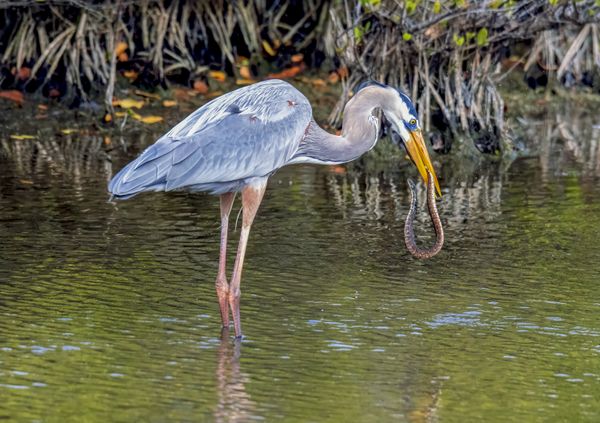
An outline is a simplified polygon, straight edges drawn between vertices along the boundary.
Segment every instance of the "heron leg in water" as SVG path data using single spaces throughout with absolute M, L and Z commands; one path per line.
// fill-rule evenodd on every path
M 220 195 L 221 224 L 221 230 L 220 249 L 219 266 L 218 273 L 215 284 L 219 304 L 223 327 L 225 328 L 229 326 L 229 308 L 228 304 L 229 290 L 226 274 L 226 257 L 228 230 L 228 225 L 229 217 L 235 197 L 235 193 L 231 192 Z
M 263 197 L 266 186 L 266 178 L 255 184 L 246 186 L 242 191 L 242 197 L 243 219 L 239 244 L 233 272 L 229 288 L 229 303 L 234 321 L 235 337 L 242 337 L 240 317 L 240 297 L 241 293 L 240 286 L 242 271 L 247 243 L 250 230 L 252 224 Z

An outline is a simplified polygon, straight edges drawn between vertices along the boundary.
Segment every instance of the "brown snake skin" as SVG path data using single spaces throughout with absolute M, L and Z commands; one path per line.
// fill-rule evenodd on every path
M 436 233 L 436 241 L 434 245 L 428 249 L 420 249 L 416 244 L 413 226 L 414 219 L 416 214 L 417 206 L 416 191 L 414 182 L 410 180 L 407 181 L 410 189 L 411 199 L 410 209 L 405 222 L 404 232 L 405 236 L 405 243 L 408 250 L 415 258 L 422 259 L 427 259 L 436 255 L 442 248 L 444 241 L 444 234 L 442 225 L 436 205 L 434 182 L 431 174 L 428 170 L 427 196 L 429 213 Z

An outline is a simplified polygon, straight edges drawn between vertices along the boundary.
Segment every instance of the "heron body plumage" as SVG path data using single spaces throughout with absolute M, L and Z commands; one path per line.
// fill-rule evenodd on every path
M 399 91 L 380 83 L 369 83 L 360 87 L 356 94 L 346 104 L 341 135 L 329 134 L 314 121 L 310 104 L 306 97 L 290 84 L 279 80 L 268 80 L 241 88 L 216 98 L 195 111 L 174 127 L 114 176 L 107 187 L 114 199 L 126 199 L 144 191 L 171 191 L 175 190 L 206 191 L 220 195 L 221 217 L 221 243 L 218 276 L 215 283 L 223 325 L 229 325 L 229 309 L 233 317 L 236 336 L 241 336 L 239 303 L 241 275 L 250 228 L 263 197 L 269 176 L 283 166 L 296 163 L 337 164 L 352 161 L 374 147 L 378 139 L 380 122 L 373 111 L 381 109 L 402 139 L 409 155 L 425 180 L 432 178 L 439 193 L 439 186 L 420 131 L 415 109 L 408 97 Z M 243 214 L 240 240 L 231 281 L 226 280 L 226 253 L 229 216 L 236 192 L 241 192 Z
M 108 189 L 117 199 L 130 197 L 144 191 L 169 191 L 183 189 L 194 191 L 209 191 L 214 194 L 241 190 L 249 179 L 268 176 L 287 163 L 295 152 L 312 118 L 312 109 L 307 99 L 290 84 L 277 80 L 270 80 L 233 91 L 214 100 L 199 108 L 163 136 L 117 174 L 110 183 Z M 264 90 L 270 91 L 266 96 Z

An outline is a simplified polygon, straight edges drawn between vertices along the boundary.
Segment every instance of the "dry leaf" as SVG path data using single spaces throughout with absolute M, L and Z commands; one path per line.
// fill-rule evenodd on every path
M 11 134 L 10 137 L 11 139 L 16 140 L 32 140 L 37 138 L 37 137 L 33 135 L 19 134 Z
M 277 73 L 273 73 L 268 75 L 267 78 L 276 78 L 280 79 L 291 78 L 297 75 L 302 71 L 302 67 L 300 66 L 294 66 L 290 68 Z
M 340 79 L 340 77 L 338 73 L 336 72 L 331 72 L 328 76 L 327 80 L 328 80 L 329 83 L 334 84 L 338 83 Z
M 69 135 L 75 133 L 77 133 L 77 131 L 76 129 L 66 128 L 67 129 L 63 129 L 60 131 L 62 134 Z
M 247 85 L 252 84 L 256 82 L 256 80 L 250 79 L 246 79 L 242 78 L 240 79 L 236 79 L 236 85 Z
M 163 118 L 160 116 L 151 116 L 153 115 L 147 116 L 143 116 L 136 113 L 132 113 L 132 117 L 137 120 L 143 122 L 141 123 L 151 124 L 163 121 Z
M 214 98 L 219 96 L 223 94 L 223 91 L 219 90 L 217 90 L 207 94 L 206 97 L 209 98 Z
M 171 100 L 164 100 L 162 103 L 163 106 L 166 107 L 172 107 L 177 106 L 177 101 Z
M 340 67 L 337 71 L 337 72 L 341 78 L 347 78 L 348 76 L 348 68 L 346 67 Z
M 123 53 L 128 49 L 128 45 L 126 42 L 120 41 L 116 44 L 115 49 L 115 54 L 118 56 Z
M 155 94 L 139 90 L 134 90 L 134 94 L 142 97 L 149 98 L 153 99 L 160 100 L 160 96 L 157 94 Z
M 38 104 L 37 107 L 38 109 L 43 110 L 48 110 L 48 106 L 44 104 Z
M 24 101 L 24 97 L 22 92 L 15 90 L 6 90 L 4 91 L 0 91 L 0 98 L 4 98 L 15 102 L 21 105 Z
M 193 84 L 193 89 L 200 94 L 204 94 L 208 93 L 209 89 L 208 85 L 204 81 L 200 80 L 196 80 Z
M 110 123 L 113 119 L 111 114 L 110 113 L 106 113 L 103 118 L 103 121 L 107 123 Z
M 249 67 L 247 66 L 242 66 L 240 69 L 240 76 L 245 79 L 248 80 L 252 79 L 253 77 Z
M 18 79 L 23 80 L 29 79 L 31 75 L 31 69 L 27 67 L 22 67 L 17 71 L 17 75 L 16 75 Z
M 276 54 L 276 52 L 265 39 L 262 42 L 262 45 L 265 51 L 271 56 L 275 56 Z
M 25 185 L 32 185 L 35 183 L 31 180 L 27 179 L 19 179 L 19 182 Z
M 226 79 L 227 75 L 222 71 L 210 71 L 208 75 L 209 75 L 209 77 L 216 80 L 220 82 L 224 82 Z
M 123 52 L 117 55 L 118 62 L 125 62 L 129 60 L 128 54 L 125 52 Z
M 124 99 L 120 99 L 122 100 L 114 99 L 112 103 L 114 107 L 115 106 L 119 106 L 126 109 L 135 108 L 139 109 L 143 107 L 144 105 L 144 101 L 142 100 L 136 100 L 128 98 Z
M 138 72 L 134 70 L 126 70 L 122 72 L 124 77 L 129 79 L 132 80 L 136 79 L 138 76 Z
M 291 57 L 291 61 L 294 63 L 297 63 L 302 62 L 303 58 L 303 54 L 301 53 L 297 53 L 299 54 L 296 54 Z

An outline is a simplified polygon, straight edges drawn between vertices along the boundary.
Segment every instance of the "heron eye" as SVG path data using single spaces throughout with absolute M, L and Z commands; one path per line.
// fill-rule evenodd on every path
M 416 126 L 417 123 L 416 118 L 415 120 L 414 118 L 410 120 L 409 123 L 412 126 Z

